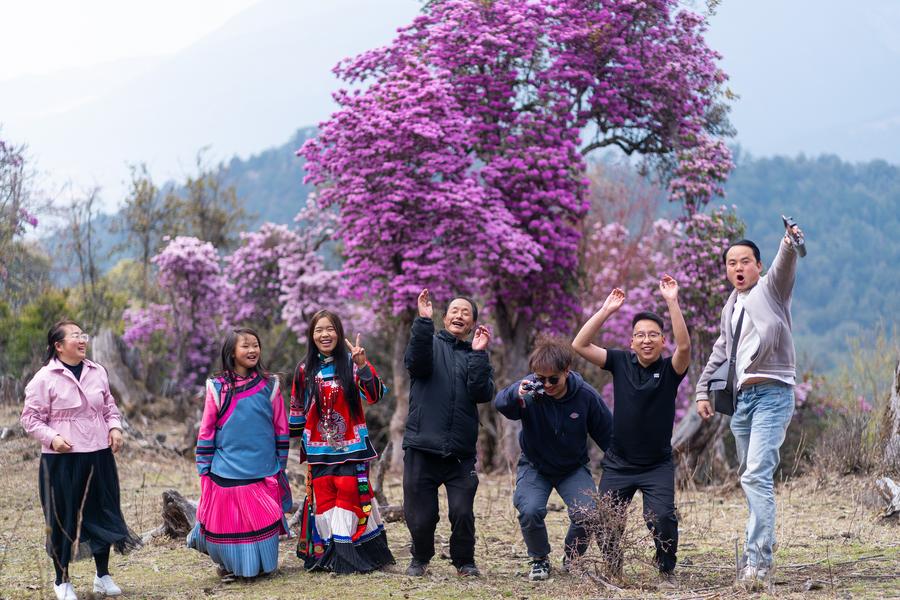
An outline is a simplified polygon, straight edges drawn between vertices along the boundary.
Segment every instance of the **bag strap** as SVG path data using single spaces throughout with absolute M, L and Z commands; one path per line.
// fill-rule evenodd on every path
M 745 309 L 742 307 L 733 337 L 731 353 L 729 360 L 728 381 L 728 385 L 734 386 L 736 374 L 736 351 L 740 338 Z

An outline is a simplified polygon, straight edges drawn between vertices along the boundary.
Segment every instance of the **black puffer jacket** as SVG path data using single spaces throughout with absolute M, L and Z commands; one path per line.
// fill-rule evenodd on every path
M 474 351 L 469 342 L 460 341 L 444 329 L 435 335 L 433 319 L 417 317 L 412 325 L 410 341 L 405 354 L 405 364 L 411 376 L 409 411 L 403 443 L 403 449 L 412 448 L 441 455 L 467 458 L 475 455 L 479 421 L 476 404 L 490 401 L 494 394 L 493 371 L 487 351 Z

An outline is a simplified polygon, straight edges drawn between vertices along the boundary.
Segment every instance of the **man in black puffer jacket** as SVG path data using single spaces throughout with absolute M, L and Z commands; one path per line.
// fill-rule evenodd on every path
M 434 553 L 434 531 L 439 518 L 438 487 L 444 485 L 447 492 L 451 528 L 450 549 L 451 560 L 460 576 L 480 576 L 474 560 L 475 534 L 474 499 L 478 484 L 475 459 L 479 420 L 476 404 L 490 401 L 494 395 L 493 372 L 486 349 L 490 340 L 490 333 L 484 325 L 476 327 L 477 307 L 471 299 L 459 296 L 451 300 L 443 319 L 444 330 L 434 334 L 433 309 L 428 290 L 423 290 L 418 297 L 418 316 L 413 323 L 410 341 L 405 354 L 405 364 L 411 377 L 409 411 L 403 443 L 404 454 L 404 515 L 412 540 L 412 559 L 406 573 L 411 576 L 423 576 Z M 466 339 L 474 327 L 476 332 L 471 345 Z

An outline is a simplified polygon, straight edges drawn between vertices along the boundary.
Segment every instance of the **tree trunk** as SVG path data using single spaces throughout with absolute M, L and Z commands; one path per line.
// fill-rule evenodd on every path
M 110 389 L 118 404 L 125 412 L 133 414 L 136 410 L 140 410 L 150 396 L 143 384 L 132 377 L 132 373 L 125 360 L 126 350 L 125 346 L 121 339 L 108 328 L 102 328 L 99 333 L 92 339 L 91 350 L 93 360 L 105 367 L 109 381 Z
M 692 481 L 707 483 L 724 481 L 733 474 L 734 466 L 730 463 L 725 448 L 725 437 L 728 433 L 730 418 L 723 415 L 716 415 L 706 422 L 691 408 L 687 415 L 680 421 L 673 434 L 672 442 L 673 452 L 678 469 L 677 480 L 681 487 Z
M 402 472 L 403 460 L 402 442 L 409 409 L 409 398 L 410 382 L 409 375 L 404 362 L 404 357 L 410 334 L 410 328 L 414 318 L 412 312 L 408 311 L 394 321 L 392 357 L 393 384 L 392 389 L 395 405 L 394 411 L 389 426 L 389 440 L 388 445 L 391 449 L 389 469 L 394 474 Z
M 885 414 L 885 439 L 882 470 L 887 473 L 900 474 L 900 362 L 898 362 L 894 376 L 890 399 Z
M 176 490 L 170 489 L 163 492 L 162 496 L 163 502 L 162 512 L 163 524 L 166 534 L 173 538 L 182 539 L 193 529 L 196 519 L 197 502 L 185 498 Z
M 498 303 L 496 314 L 496 322 L 503 349 L 498 352 L 496 346 L 493 355 L 495 370 L 494 380 L 497 391 L 528 374 L 528 358 L 532 332 L 530 324 L 514 318 L 506 310 L 502 303 Z M 514 470 L 520 454 L 518 437 L 521 430 L 521 422 L 508 419 L 495 410 L 492 405 L 486 405 L 482 410 L 482 422 L 492 422 L 492 427 L 484 427 L 479 441 L 481 464 L 488 468 L 503 471 Z

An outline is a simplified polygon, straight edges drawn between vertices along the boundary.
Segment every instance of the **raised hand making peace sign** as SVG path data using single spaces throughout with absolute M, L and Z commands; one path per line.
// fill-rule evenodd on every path
M 360 334 L 357 333 L 355 344 L 351 343 L 351 340 L 345 338 L 345 342 L 351 354 L 351 358 L 358 368 L 360 368 L 366 365 L 367 360 L 364 348 L 360 344 Z

